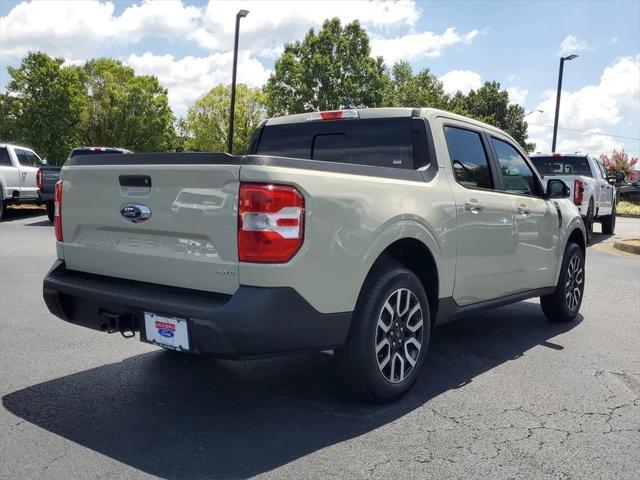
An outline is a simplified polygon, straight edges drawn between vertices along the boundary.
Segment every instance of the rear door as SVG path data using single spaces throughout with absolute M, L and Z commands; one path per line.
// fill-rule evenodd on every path
M 512 293 L 518 286 L 518 280 L 521 276 L 516 258 L 517 242 L 514 226 L 514 214 L 512 202 L 505 194 L 497 189 L 497 174 L 490 160 L 490 151 L 484 133 L 473 125 L 447 120 L 443 128 L 453 175 L 451 186 L 456 204 L 457 230 L 457 261 L 454 292 L 454 300 L 460 305 L 466 305 L 496 298 Z
M 240 158 L 219 154 L 192 154 L 150 154 L 86 156 L 69 159 L 61 174 L 64 184 L 62 205 L 63 251 L 67 268 L 97 274 L 180 287 L 230 294 L 238 288 L 237 225 L 237 203 Z M 136 211 L 148 210 L 150 217 L 135 220 Z
M 508 138 L 489 132 L 490 143 L 500 171 L 500 187 L 509 197 L 515 211 L 514 222 L 517 238 L 516 265 L 519 273 L 518 284 L 523 289 L 535 289 L 551 286 L 554 282 L 558 256 L 559 234 L 558 212 L 552 201 L 543 199 L 543 187 L 524 155 Z

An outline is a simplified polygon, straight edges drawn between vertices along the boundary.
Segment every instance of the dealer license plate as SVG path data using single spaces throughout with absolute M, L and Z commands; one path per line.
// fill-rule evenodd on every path
M 153 313 L 145 312 L 145 333 L 147 341 L 169 349 L 188 351 L 190 348 L 188 330 L 188 323 L 186 319 L 165 316 Z

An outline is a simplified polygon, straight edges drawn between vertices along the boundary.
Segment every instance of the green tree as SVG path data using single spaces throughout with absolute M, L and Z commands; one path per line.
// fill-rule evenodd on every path
M 372 58 L 368 35 L 357 20 L 342 27 L 338 18 L 325 21 L 321 30 L 317 34 L 311 28 L 303 40 L 286 44 L 282 55 L 276 60 L 274 71 L 267 83 L 265 90 L 269 115 L 280 115 L 315 110 L 328 110 L 350 105 L 374 107 L 382 105 L 389 80 L 381 57 Z
M 6 93 L 0 95 L 0 105 L 2 113 L 0 123 L 0 135 L 5 139 L 30 146 L 52 163 L 61 165 L 71 149 L 78 145 L 80 138 L 80 125 L 85 104 L 83 88 L 83 71 L 76 67 L 63 67 L 64 60 L 60 58 L 53 58 L 43 53 L 29 53 L 22 61 L 18 68 L 8 67 L 8 72 L 12 79 L 7 86 Z
M 162 88 L 156 76 L 137 76 L 133 69 L 114 59 L 101 58 L 87 62 L 83 68 L 86 80 L 85 87 L 87 100 L 82 135 L 84 142 L 89 145 L 99 145 L 123 147 L 137 152 L 171 150 L 175 147 L 174 117 L 168 103 L 167 90 Z
M 414 75 L 410 64 L 405 61 L 401 61 L 394 64 L 391 70 L 391 78 L 389 86 L 387 90 L 384 102 L 386 106 L 409 107 L 421 107 L 444 108 L 448 106 L 449 99 L 445 93 L 442 82 L 426 68 Z
M 535 144 L 527 142 L 528 136 L 527 130 L 528 126 L 524 119 L 525 111 L 520 105 L 510 104 L 508 92 L 500 89 L 500 83 L 495 82 L 487 82 L 477 90 L 471 90 L 466 96 L 459 92 L 453 96 L 449 104 L 449 110 L 468 116 L 497 127 L 508 133 L 528 152 L 534 151 Z
M 226 151 L 228 138 L 230 99 L 230 86 L 218 85 L 196 101 L 195 105 L 189 108 L 186 121 L 181 123 L 184 137 L 184 150 L 201 151 Z M 246 153 L 252 133 L 266 117 L 265 96 L 261 89 L 252 89 L 243 84 L 238 84 L 236 90 L 236 102 L 234 128 L 233 153 L 238 154 Z

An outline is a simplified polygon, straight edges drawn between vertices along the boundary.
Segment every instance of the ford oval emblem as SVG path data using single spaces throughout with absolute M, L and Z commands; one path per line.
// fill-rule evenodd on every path
M 162 336 L 167 338 L 171 338 L 174 337 L 174 332 L 168 329 L 160 328 L 159 330 L 158 328 L 158 333 Z
M 121 207 L 120 212 L 123 217 L 128 220 L 135 223 L 143 221 L 148 219 L 151 215 L 151 209 L 147 205 L 137 204 L 128 204 Z

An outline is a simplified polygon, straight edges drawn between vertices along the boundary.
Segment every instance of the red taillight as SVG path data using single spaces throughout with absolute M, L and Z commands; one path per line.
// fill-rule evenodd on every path
M 574 196 L 573 201 L 575 205 L 579 206 L 581 205 L 583 201 L 584 187 L 584 181 L 580 179 L 576 179 L 574 182 Z
M 62 220 L 62 204 L 63 182 L 64 181 L 60 180 L 55 183 L 54 200 L 54 228 L 56 240 L 61 242 L 63 241 Z
M 238 233 L 238 252 L 240 261 L 264 263 L 283 263 L 288 261 L 299 251 L 304 239 L 304 196 L 292 186 L 248 183 L 241 183 L 239 194 Z
M 43 174 L 41 169 L 38 169 L 37 173 L 36 171 L 36 185 L 38 189 L 42 189 L 43 183 Z

